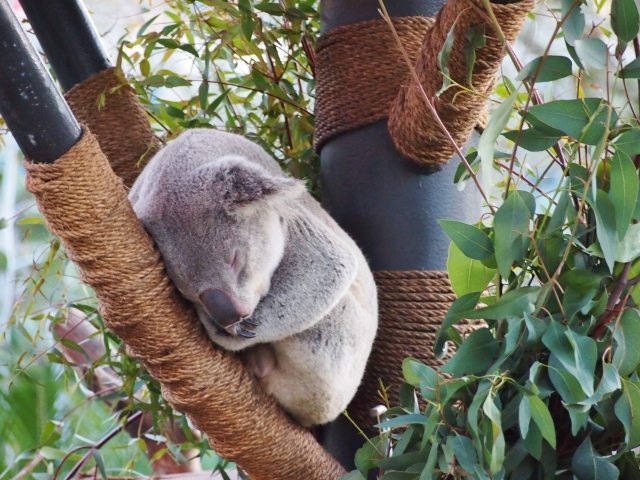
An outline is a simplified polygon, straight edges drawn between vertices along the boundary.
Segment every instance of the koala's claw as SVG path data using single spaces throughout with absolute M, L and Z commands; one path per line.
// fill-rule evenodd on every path
M 257 333 L 246 330 L 241 326 L 238 331 L 237 333 L 241 336 L 245 338 L 255 338 L 257 335 Z
M 221 336 L 231 336 L 231 334 L 227 331 L 219 326 L 215 323 L 213 323 L 213 325 L 215 329 L 216 334 L 220 335 Z
M 258 327 L 261 323 L 260 321 L 257 321 L 250 318 L 245 318 L 244 320 L 243 318 L 243 323 Z

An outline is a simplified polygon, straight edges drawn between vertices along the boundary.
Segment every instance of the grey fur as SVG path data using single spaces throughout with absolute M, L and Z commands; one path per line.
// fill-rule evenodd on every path
M 285 175 L 274 160 L 262 149 L 243 137 L 208 129 L 194 129 L 187 131 L 171 142 L 152 159 L 132 188 L 129 197 L 136 213 L 160 248 L 170 276 L 184 296 L 193 302 L 211 339 L 225 349 L 242 352 L 264 388 L 303 426 L 325 423 L 334 419 L 346 408 L 361 380 L 377 327 L 377 309 L 375 285 L 363 255 L 352 240 L 305 190 L 302 183 Z M 250 318 L 228 328 L 224 337 L 198 298 L 205 289 L 218 289 L 227 293 L 251 313 Z

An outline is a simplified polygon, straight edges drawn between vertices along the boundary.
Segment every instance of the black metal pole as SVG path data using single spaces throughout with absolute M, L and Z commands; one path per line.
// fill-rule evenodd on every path
M 389 134 L 386 120 L 331 138 L 322 149 L 321 156 L 323 205 L 333 217 L 356 241 L 369 261 L 372 270 L 446 270 L 449 241 L 436 220 L 446 218 L 472 223 L 481 216 L 481 201 L 477 191 L 469 185 L 464 192 L 459 192 L 453 182 L 453 177 L 460 160 L 455 158 L 441 168 L 431 169 L 420 168 L 404 159 L 396 149 Z M 378 0 L 321 0 L 322 34 L 342 26 L 380 18 Z M 362 439 L 345 419 L 341 418 L 322 428 L 321 442 L 326 449 L 330 452 L 348 469 L 353 468 L 354 453 L 363 443 Z M 446 0 L 386 0 L 385 4 L 390 16 L 435 16 Z M 475 133 L 469 144 L 478 141 Z
M 0 0 L 0 112 L 19 146 L 29 160 L 39 163 L 51 163 L 69 150 L 80 138 L 81 130 L 72 113 L 27 37 L 14 13 L 6 0 Z
M 62 88 L 65 92 L 93 75 L 111 67 L 111 63 L 102 45 L 101 41 L 85 7 L 80 0 L 21 0 L 20 2 L 39 41 L 55 73 Z

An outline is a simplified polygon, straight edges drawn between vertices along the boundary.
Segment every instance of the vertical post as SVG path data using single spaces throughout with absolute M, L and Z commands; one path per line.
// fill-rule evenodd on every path
M 460 193 L 452 181 L 460 159 L 455 158 L 441 168 L 427 169 L 418 167 L 403 158 L 396 149 L 387 129 L 387 121 L 383 120 L 336 136 L 327 141 L 321 149 L 322 189 L 323 205 L 360 246 L 374 271 L 387 270 L 445 270 L 449 243 L 437 220 L 447 218 L 471 223 L 480 217 L 481 202 L 478 193 L 470 186 Z M 339 27 L 380 18 L 378 0 L 321 0 L 321 32 L 325 34 Z M 355 450 L 364 443 L 346 419 L 341 418 L 322 429 L 323 446 L 348 468 L 352 468 Z M 444 4 L 445 0 L 389 0 L 384 3 L 391 17 L 420 15 L 434 17 Z M 469 143 L 477 142 L 476 133 Z
M 105 51 L 95 28 L 86 9 L 80 0 L 21 0 L 21 4 L 38 39 L 55 73 L 62 88 L 65 92 L 93 75 L 110 67 L 111 63 Z
M 29 160 L 40 163 L 51 163 L 69 150 L 80 138 L 81 130 L 72 113 L 24 32 L 20 23 L 6 0 L 0 0 L 0 113 L 6 122 L 20 148 Z

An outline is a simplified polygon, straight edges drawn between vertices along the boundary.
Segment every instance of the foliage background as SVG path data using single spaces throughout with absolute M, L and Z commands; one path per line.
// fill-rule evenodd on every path
M 115 64 L 121 67 L 147 108 L 158 135 L 165 141 L 188 127 L 209 126 L 244 134 L 266 148 L 291 174 L 307 180 L 310 190 L 319 195 L 318 156 L 312 151 L 314 78 L 313 46 L 319 31 L 318 1 L 203 0 L 198 2 L 177 0 L 162 2 L 87 2 Z M 95 306 L 90 291 L 78 281 L 76 270 L 46 231 L 29 195 L 23 190 L 23 173 L 16 160 L 20 156 L 9 139 L 0 154 L 2 199 L 0 217 L 8 220 L 0 235 L 1 342 L 0 353 L 0 433 L 0 479 L 13 477 L 29 460 L 39 454 L 45 459 L 34 469 L 34 477 L 50 478 L 65 455 L 75 447 L 93 443 L 118 424 L 115 415 L 83 385 L 82 379 L 60 353 L 61 345 L 51 333 L 51 325 L 64 319 L 69 305 L 80 305 L 90 313 Z M 552 0 L 540 4 L 527 22 L 515 49 L 523 64 L 544 53 L 567 55 L 562 35 L 552 39 L 560 4 Z M 137 365 L 124 355 L 116 338 L 103 335 L 112 355 L 96 362 L 94 369 L 112 367 L 124 377 L 124 387 L 110 396 L 131 399 L 134 391 L 143 393 L 142 400 L 131 400 L 138 407 L 155 412 L 160 419 L 170 414 L 156 394 L 158 388 L 148 379 L 136 383 Z M 148 473 L 151 469 L 139 443 L 122 434 L 106 445 L 103 455 L 108 473 Z M 517 175 L 551 192 L 558 185 L 561 171 L 554 167 L 548 170 L 547 154 L 518 151 Z M 590 66 L 580 77 L 579 95 L 602 96 L 607 90 L 606 65 Z M 606 26 L 610 4 L 606 1 L 582 7 L 592 34 L 606 40 L 611 29 Z M 547 83 L 541 93 L 545 101 L 576 96 L 576 80 L 571 77 Z M 205 458 L 204 467 L 214 468 L 219 462 L 203 441 L 172 447 L 167 454 L 180 456 L 179 449 L 195 446 Z M 490 202 L 500 204 L 506 169 L 499 166 L 490 175 L 495 187 L 490 192 Z M 492 108 L 509 95 L 509 82 L 498 83 Z M 503 77 L 514 79 L 518 73 L 508 59 L 503 66 Z M 497 148 L 508 152 L 510 142 L 500 136 Z M 629 82 L 630 97 L 637 98 L 636 82 Z M 102 330 L 100 318 L 91 314 L 92 323 Z M 61 472 L 68 471 L 76 456 L 62 466 Z M 623 103 L 616 105 L 625 113 L 629 107 Z M 513 117 L 509 125 L 516 128 L 518 119 Z

